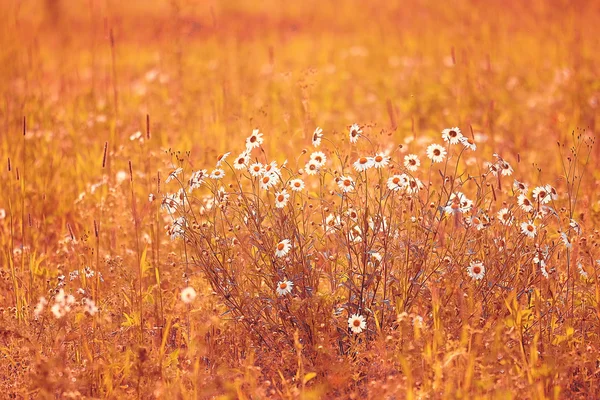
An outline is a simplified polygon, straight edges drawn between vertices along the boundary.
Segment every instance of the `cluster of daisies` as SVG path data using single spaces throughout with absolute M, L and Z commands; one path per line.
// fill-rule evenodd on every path
M 265 197 L 275 209 L 286 209 L 294 192 L 303 192 L 306 186 L 305 179 L 321 174 L 327 169 L 328 156 L 318 149 L 324 139 L 323 130 L 317 127 L 312 136 L 312 146 L 316 149 L 309 156 L 303 166 L 294 171 L 284 162 L 280 166 L 276 161 L 260 162 L 260 156 L 253 157 L 253 151 L 260 148 L 264 142 L 263 134 L 257 128 L 246 138 L 244 150 L 232 160 L 229 152 L 219 155 L 212 171 L 204 169 L 193 172 L 187 181 L 187 188 L 183 183 L 183 168 L 177 168 L 167 176 L 166 183 L 177 181 L 180 185 L 180 189 L 163 197 L 161 205 L 172 218 L 167 230 L 172 239 L 183 237 L 189 225 L 185 217 L 191 192 L 207 185 L 213 194 L 211 205 L 229 196 L 225 189 L 217 183 L 225 177 L 227 168 L 235 177 L 241 191 L 240 175 L 252 182 L 253 190 L 262 190 L 270 195 Z M 356 191 L 356 177 L 372 169 L 378 171 L 391 167 L 398 172 L 388 177 L 386 183 L 389 194 L 416 195 L 427 186 L 413 174 L 424 164 L 431 165 L 447 162 L 452 155 L 476 150 L 477 146 L 472 138 L 464 135 L 457 126 L 441 131 L 444 144 L 430 144 L 425 151 L 426 159 L 422 160 L 417 154 L 406 154 L 401 164 L 395 163 L 387 153 L 380 152 L 359 157 L 350 164 L 356 175 L 342 169 L 342 174 L 333 173 L 339 196 L 343 198 Z M 535 187 L 530 194 L 528 185 L 515 180 L 512 188 L 516 199 L 514 206 L 501 208 L 496 214 L 496 221 L 505 226 L 515 226 L 526 238 L 536 238 L 539 226 L 535 224 L 554 211 L 548 204 L 559 197 L 555 189 L 549 185 Z M 460 191 L 451 192 L 442 209 L 442 215 L 465 214 L 461 220 L 466 228 L 485 229 L 494 221 L 485 211 L 476 208 L 473 201 Z M 512 166 L 499 155 L 494 154 L 495 161 L 486 164 L 485 175 L 490 174 L 499 178 L 510 176 L 514 173 Z M 483 261 L 473 260 L 466 268 L 466 274 L 476 281 L 484 280 L 486 270 Z M 290 238 L 279 238 L 272 251 L 276 260 L 285 257 L 293 250 Z M 348 327 L 354 333 L 360 333 L 366 329 L 366 319 L 359 311 L 348 318 Z M 277 282 L 273 292 L 282 297 L 292 294 L 295 282 L 286 278 Z M 341 224 L 341 217 L 330 214 L 324 224 L 325 234 L 336 232 Z M 356 144 L 363 135 L 362 127 L 357 124 L 349 126 L 348 136 L 350 143 Z M 197 293 L 189 286 L 181 292 L 181 300 L 189 305 L 195 298 Z M 356 223 L 349 234 L 351 242 L 362 240 L 360 229 Z M 371 216 L 369 226 L 375 231 L 386 227 L 385 219 L 374 221 Z M 350 219 L 357 221 L 358 213 L 349 206 L 346 212 Z M 540 253 L 538 260 L 540 266 L 544 269 L 547 256 Z M 153 201 L 157 198 L 150 193 L 149 200 Z M 565 233 L 563 240 L 566 244 L 569 238 Z

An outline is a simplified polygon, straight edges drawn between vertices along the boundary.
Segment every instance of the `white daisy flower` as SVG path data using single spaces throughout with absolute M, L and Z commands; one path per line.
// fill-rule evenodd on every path
M 544 186 L 545 187 L 550 196 L 552 200 L 558 200 L 558 193 L 556 189 L 552 186 L 548 184 Z
M 431 144 L 426 150 L 427 157 L 431 159 L 433 163 L 439 163 L 443 161 L 445 157 L 446 153 L 446 149 L 442 146 L 437 144 Z
M 250 154 L 246 151 L 244 151 L 235 159 L 234 164 L 234 168 L 238 170 L 241 170 L 246 168 L 250 158 Z
M 406 188 L 407 193 L 411 194 L 415 194 L 417 193 L 424 188 L 424 186 L 420 179 L 416 178 L 409 178 Z
M 289 182 L 289 185 L 292 191 L 294 191 L 298 192 L 303 190 L 305 186 L 305 185 L 302 179 L 294 179 Z
M 510 212 L 508 208 L 503 208 L 498 211 L 497 216 L 498 220 L 503 224 L 509 226 L 513 224 L 514 218 Z
M 319 168 L 323 166 L 325 163 L 327 159 L 326 155 L 322 152 L 318 151 L 317 152 L 313 152 L 310 156 L 310 160 L 315 161 L 318 165 Z
M 260 147 L 260 146 L 264 141 L 262 132 L 261 134 L 258 129 L 254 129 L 252 133 L 246 140 L 246 146 L 247 150 L 252 150 L 252 149 Z
M 267 190 L 278 182 L 278 176 L 272 173 L 266 173 L 261 177 L 260 182 L 260 187 L 265 190 Z
M 226 158 L 232 153 L 228 152 L 225 152 L 227 153 L 222 154 L 217 157 L 217 160 L 216 167 L 220 167 L 223 162 L 225 162 Z
M 359 172 L 365 171 L 366 170 L 374 166 L 374 164 L 373 160 L 369 157 L 360 157 L 358 160 L 353 163 L 354 169 Z
M 512 175 L 513 171 L 513 169 L 508 162 L 504 161 L 505 160 L 500 160 L 499 165 L 501 172 L 502 176 L 508 176 Z
M 413 154 L 409 154 L 404 157 L 404 165 L 409 171 L 413 172 L 417 171 L 417 170 L 420 165 L 420 161 L 417 155 Z
M 288 254 L 291 249 L 291 243 L 289 239 L 285 239 L 281 241 L 276 245 L 275 254 L 275 256 L 279 257 L 283 257 Z
M 265 172 L 264 167 L 260 162 L 256 162 L 252 164 L 251 164 L 248 169 L 249 173 L 254 177 L 258 177 L 262 175 Z
M 197 294 L 194 288 L 192 287 L 187 287 L 181 291 L 180 296 L 181 300 L 186 304 L 190 304 L 194 301 L 197 296 Z
M 321 143 L 321 141 L 323 134 L 322 135 L 323 130 L 319 127 L 317 127 L 314 132 L 312 138 L 312 145 L 316 148 L 317 146 L 318 148 Z
M 275 193 L 275 204 L 276 208 L 284 208 L 287 203 L 290 197 L 290 195 L 284 188 L 280 191 Z
M 526 195 L 527 194 L 529 190 L 529 186 L 526 184 L 515 179 L 513 183 L 513 189 L 515 192 L 519 192 Z
M 348 326 L 351 330 L 354 333 L 359 334 L 365 330 L 366 328 L 366 321 L 364 316 L 357 314 L 352 314 L 348 320 Z
M 531 238 L 535 237 L 537 232 L 536 228 L 532 221 L 527 221 L 529 222 L 524 222 L 520 224 L 522 233 Z
M 309 160 L 306 164 L 304 168 L 305 171 L 307 175 L 315 175 L 319 172 L 320 165 L 317 161 L 313 160 Z
M 458 144 L 461 140 L 463 136 L 459 128 L 458 127 L 454 127 L 452 128 L 444 129 L 442 132 L 442 136 L 443 140 L 450 143 L 451 144 Z
M 356 210 L 350 207 L 346 213 L 351 220 L 355 222 L 359 221 L 358 220 L 358 214 Z
M 467 149 L 473 151 L 475 151 L 477 147 L 476 146 L 475 142 L 472 139 L 465 136 L 462 136 L 461 140 L 460 138 L 461 145 L 462 143 L 466 150 Z
M 177 169 L 171 172 L 168 176 L 165 181 L 165 183 L 169 183 L 171 181 L 175 179 L 180 175 L 183 170 L 183 168 L 177 168 Z
M 391 159 L 389 156 L 384 153 L 375 153 L 377 154 L 373 157 L 371 159 L 375 168 L 381 168 L 386 167 L 389 163 Z
M 362 131 L 358 124 L 353 124 L 350 128 L 349 133 L 350 141 L 351 143 L 355 143 L 359 140 L 358 139 L 362 133 Z
M 585 271 L 581 262 L 579 262 L 578 261 L 577 266 L 578 271 L 583 278 L 587 279 L 589 276 L 587 272 Z
M 188 182 L 189 188 L 190 188 L 190 192 L 195 189 L 199 188 L 204 182 L 204 178 L 208 176 L 206 168 L 195 172 L 192 174 Z
M 216 180 L 221 179 L 225 176 L 225 174 L 224 170 L 220 169 L 215 169 L 211 172 L 210 177 L 211 178 Z
M 531 212 L 533 209 L 533 205 L 531 201 L 529 200 L 525 194 L 520 194 L 517 199 L 517 203 L 522 210 L 526 212 Z
M 350 192 L 354 190 L 354 182 L 352 178 L 350 177 L 340 176 L 337 183 L 340 189 L 344 192 Z
M 276 291 L 279 296 L 283 296 L 292 292 L 293 286 L 294 285 L 292 281 L 285 280 L 283 281 L 278 282 Z
M 467 268 L 467 272 L 470 277 L 474 279 L 479 280 L 483 279 L 483 278 L 485 274 L 485 267 L 483 263 L 479 261 L 472 261 L 468 267 Z
M 399 175 L 395 175 L 387 179 L 387 186 L 389 190 L 393 191 L 397 191 L 406 188 L 409 184 L 409 178 L 406 174 L 403 174 Z
M 451 193 L 446 207 L 457 208 L 458 205 L 458 212 L 465 213 L 470 211 L 474 203 L 469 199 L 461 192 Z
M 330 213 L 326 218 L 325 223 L 325 232 L 326 234 L 330 234 L 335 233 L 337 229 L 341 228 L 341 218 Z
M 533 188 L 532 196 L 535 201 L 541 204 L 545 204 L 550 202 L 551 198 L 550 194 L 545 186 L 539 186 L 534 189 Z
M 276 161 L 272 161 L 264 166 L 264 173 L 270 173 L 278 175 L 280 175 L 280 169 L 279 169 Z M 283 164 L 284 167 L 287 162 L 287 159 Z

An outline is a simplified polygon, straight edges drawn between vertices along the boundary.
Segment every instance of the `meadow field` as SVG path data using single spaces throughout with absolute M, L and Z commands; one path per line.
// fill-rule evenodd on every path
M 600 250 L 599 147 L 593 142 L 600 127 L 600 2 L 589 0 L 524 1 L 476 0 L 337 1 L 96 0 L 2 0 L 0 12 L 0 399 L 600 399 Z

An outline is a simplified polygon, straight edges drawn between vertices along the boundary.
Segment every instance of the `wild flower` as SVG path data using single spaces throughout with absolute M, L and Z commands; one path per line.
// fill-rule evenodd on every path
M 356 334 L 359 334 L 363 332 L 366 328 L 366 320 L 363 315 L 355 314 L 354 314 L 349 317 L 348 322 L 348 326 L 351 331 Z
M 377 169 L 386 167 L 390 163 L 391 157 L 384 153 L 376 153 L 374 157 L 373 156 L 371 160 L 372 162 L 374 167 Z
M 513 224 L 514 218 L 508 208 L 503 208 L 498 211 L 497 216 L 498 220 L 504 225 L 505 225 L 509 226 Z
M 294 179 L 290 180 L 289 185 L 292 191 L 299 192 L 303 190 L 305 186 L 304 182 L 302 179 L 296 178 L 298 179 Z
M 51 308 L 51 312 L 55 317 L 57 319 L 64 317 L 67 313 L 71 311 L 72 307 L 75 303 L 75 299 L 73 295 L 67 294 L 65 293 L 64 289 L 61 288 L 55 296 L 55 302 Z
M 426 153 L 428 158 L 434 163 L 442 163 L 446 155 L 446 150 L 443 146 L 436 144 L 431 144 L 431 145 L 427 147 Z
M 532 194 L 533 199 L 540 204 L 545 204 L 550 202 L 551 201 L 551 197 L 546 187 L 547 186 L 539 186 L 535 188 L 534 187 Z
M 415 154 L 409 154 L 404 157 L 404 165 L 409 171 L 414 172 L 418 170 L 418 168 L 421 164 L 419 159 L 417 155 Z
M 357 142 L 362 133 L 362 131 L 359 125 L 357 124 L 352 124 L 349 130 L 349 134 L 350 142 L 353 143 L 353 144 Z
M 318 172 L 321 165 L 321 164 L 314 160 L 309 160 L 306 164 L 304 169 L 307 175 L 316 175 Z
M 94 300 L 87 298 L 85 298 L 83 302 L 84 310 L 84 312 L 89 314 L 90 316 L 94 316 L 99 310 L 94 301 Z
M 351 192 L 354 190 L 354 182 L 352 178 L 348 176 L 340 176 L 337 183 L 339 187 L 344 193 Z
M 222 164 L 222 163 L 226 161 L 227 157 L 232 153 L 228 152 L 225 152 L 227 153 L 220 154 L 217 158 L 216 167 L 220 167 Z
M 463 144 L 464 148 L 473 151 L 475 151 L 477 147 L 475 143 L 472 139 L 465 136 L 464 136 L 460 139 L 460 143 Z
M 450 128 L 442 130 L 442 136 L 443 140 L 450 143 L 451 144 L 457 144 L 462 140 L 463 136 L 459 128 L 457 127 L 453 127 L 455 128 Z
M 276 208 L 284 208 L 286 204 L 287 204 L 290 197 L 290 195 L 284 188 L 280 191 L 275 193 L 275 204 Z
M 285 256 L 288 254 L 292 247 L 291 245 L 291 241 L 288 239 L 284 239 L 277 244 L 275 250 L 275 256 L 280 258 Z
M 525 235 L 531 238 L 533 238 L 536 236 L 537 230 L 535 226 L 532 221 L 528 221 L 526 222 L 522 222 L 520 226 L 521 226 L 521 232 Z
M 196 299 L 197 295 L 196 290 L 192 287 L 186 287 L 181 291 L 180 296 L 182 302 L 186 304 L 190 304 Z
M 484 278 L 485 272 L 485 268 L 484 264 L 480 261 L 472 261 L 467 268 L 467 272 L 470 277 L 476 280 L 480 280 Z
M 248 163 L 250 159 L 250 155 L 246 150 L 240 154 L 235 160 L 233 164 L 234 168 L 238 170 L 246 169 Z
M 372 159 L 368 157 L 361 157 L 353 163 L 353 167 L 357 172 L 361 172 L 373 167 L 374 163 Z
M 175 179 L 183 172 L 183 168 L 180 167 L 171 172 L 167 177 L 165 181 L 165 183 L 169 183 L 171 181 Z
M 409 178 L 406 174 L 403 174 L 399 175 L 395 175 L 387 179 L 387 186 L 389 190 L 393 191 L 397 191 L 403 189 L 405 189 L 409 184 Z
M 314 132 L 312 138 L 312 144 L 315 148 L 320 146 L 323 135 L 322 132 L 324 131 L 319 127 L 317 127 Z
M 225 175 L 225 174 L 224 170 L 220 169 L 215 169 L 211 172 L 210 177 L 212 179 L 217 180 L 222 179 Z
M 260 147 L 263 143 L 264 141 L 262 132 L 261 134 L 258 129 L 254 129 L 252 133 L 246 140 L 246 149 L 249 150 Z
M 313 152 L 310 156 L 310 160 L 314 161 L 318 166 L 319 168 L 325 165 L 327 158 L 325 154 L 323 152 L 317 151 L 318 152 Z
M 529 190 L 529 186 L 526 184 L 515 179 L 513 183 L 513 190 L 517 192 L 519 192 L 523 195 L 527 195 L 527 194 Z
M 265 190 L 267 190 L 273 186 L 278 182 L 279 178 L 276 174 L 270 173 L 265 173 L 260 179 L 260 187 Z
M 292 281 L 287 280 L 283 280 L 278 282 L 276 291 L 278 295 L 279 296 L 283 296 L 292 292 L 293 286 L 294 285 Z
M 265 171 L 264 167 L 261 163 L 257 162 L 255 162 L 249 166 L 248 170 L 251 175 L 255 177 L 259 177 L 262 176 Z
M 525 194 L 520 194 L 517 199 L 517 203 L 522 210 L 526 212 L 530 212 L 534 210 L 533 204 Z

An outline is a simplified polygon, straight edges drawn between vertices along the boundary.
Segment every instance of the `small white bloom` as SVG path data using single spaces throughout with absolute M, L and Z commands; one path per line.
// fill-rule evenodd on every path
M 533 206 L 532 202 L 527 198 L 525 194 L 520 194 L 517 199 L 517 202 L 521 209 L 526 212 L 530 212 L 534 209 Z
M 534 189 L 533 188 L 532 196 L 535 201 L 541 204 L 545 204 L 550 202 L 551 198 L 550 194 L 545 186 L 539 186 Z
M 475 142 L 472 139 L 465 136 L 463 136 L 460 140 L 461 143 L 465 148 L 466 149 L 473 151 L 475 151 L 477 147 L 476 146 Z
M 275 204 L 276 208 L 284 208 L 287 203 L 290 197 L 290 195 L 284 188 L 280 191 L 275 193 Z
M 190 304 L 194 301 L 197 296 L 197 294 L 194 288 L 192 287 L 187 287 L 181 291 L 180 296 L 181 300 L 186 304 Z
M 217 157 L 217 160 L 216 167 L 220 167 L 223 162 L 225 162 L 226 158 L 232 153 L 228 152 L 225 152 L 227 153 L 222 154 Z
M 234 168 L 238 170 L 241 170 L 246 168 L 249 161 L 250 157 L 249 153 L 246 151 L 244 151 L 235 159 L 234 164 Z
M 371 158 L 374 167 L 378 169 L 381 168 L 386 167 L 389 163 L 391 159 L 389 156 L 384 153 L 376 153 L 376 155 L 375 156 Z
M 409 154 L 404 157 L 404 165 L 409 171 L 413 172 L 417 171 L 417 170 L 420 165 L 420 161 L 417 155 L 413 154 Z
M 325 163 L 327 159 L 326 155 L 322 152 L 318 151 L 317 152 L 313 152 L 310 156 L 310 160 L 311 160 L 317 163 L 319 168 L 322 167 Z
M 261 134 L 258 129 L 254 129 L 252 133 L 246 140 L 246 149 L 249 150 L 260 147 L 264 141 L 262 132 Z
M 276 291 L 279 296 L 283 296 L 292 292 L 293 286 L 294 285 L 292 281 L 285 280 L 283 281 L 278 282 Z
M 442 136 L 443 140 L 450 143 L 451 144 L 458 144 L 461 140 L 463 136 L 459 128 L 458 127 L 454 127 L 452 128 L 444 129 L 442 132 Z
M 405 174 L 400 174 L 402 175 L 395 175 L 387 179 L 387 186 L 389 190 L 393 191 L 397 191 L 401 189 L 405 189 L 409 184 L 409 182 L 410 178 Z
M 513 224 L 514 218 L 508 208 L 503 208 L 498 211 L 497 216 L 498 220 L 503 224 L 509 226 Z
M 513 190 L 522 194 L 525 195 L 528 193 L 529 187 L 528 185 L 515 179 L 513 183 Z
M 217 180 L 222 179 L 225 175 L 225 174 L 224 170 L 220 169 L 215 169 L 211 172 L 210 177 L 211 178 Z
M 485 267 L 482 262 L 478 261 L 472 261 L 467 269 L 467 272 L 471 278 L 478 280 L 484 279 L 483 278 L 485 274 Z
M 352 178 L 344 176 L 340 176 L 337 183 L 340 189 L 344 192 L 350 192 L 354 190 L 354 182 Z
M 357 314 L 352 314 L 348 320 L 348 326 L 351 330 L 354 333 L 359 334 L 365 330 L 366 328 L 366 321 L 364 317 L 364 316 Z
M 177 169 L 171 172 L 168 176 L 165 181 L 165 183 L 169 183 L 171 181 L 175 179 L 180 175 L 183 170 L 183 168 L 177 168 Z
M 366 170 L 374 166 L 374 164 L 373 160 L 369 157 L 360 157 L 358 160 L 353 163 L 354 169 L 359 172 L 365 171 Z
M 291 249 L 291 243 L 289 239 L 285 239 L 281 241 L 276 245 L 275 254 L 275 256 L 279 257 L 283 257 L 288 254 Z
M 289 182 L 289 185 L 292 191 L 294 191 L 298 192 L 303 190 L 305 186 L 305 185 L 302 179 L 294 179 Z
M 522 233 L 531 238 L 535 237 L 537 232 L 536 228 L 532 221 L 529 221 L 521 223 L 521 229 Z
M 350 142 L 352 143 L 356 143 L 361 135 L 362 133 L 362 131 L 358 124 L 353 124 L 350 128 L 349 132 Z
M 304 168 L 305 171 L 307 175 L 315 175 L 319 172 L 320 165 L 317 161 L 313 160 L 309 160 L 306 164 Z
M 274 174 L 270 173 L 265 173 L 260 179 L 260 187 L 265 190 L 267 190 L 278 182 L 278 176 Z
M 257 177 L 261 176 L 264 172 L 264 167 L 261 163 L 257 162 L 252 164 L 251 164 L 248 169 L 251 175 L 255 177 Z
M 99 310 L 95 303 L 92 299 L 87 298 L 85 299 L 84 300 L 84 312 L 87 312 L 90 316 L 94 316 Z
M 431 144 L 426 150 L 427 157 L 431 159 L 433 163 L 439 163 L 443 161 L 446 155 L 446 150 L 443 146 L 436 144 Z
M 312 140 L 312 144 L 315 148 L 319 146 L 321 144 L 322 134 L 323 130 L 319 127 L 317 127 L 314 132 L 313 135 Z

